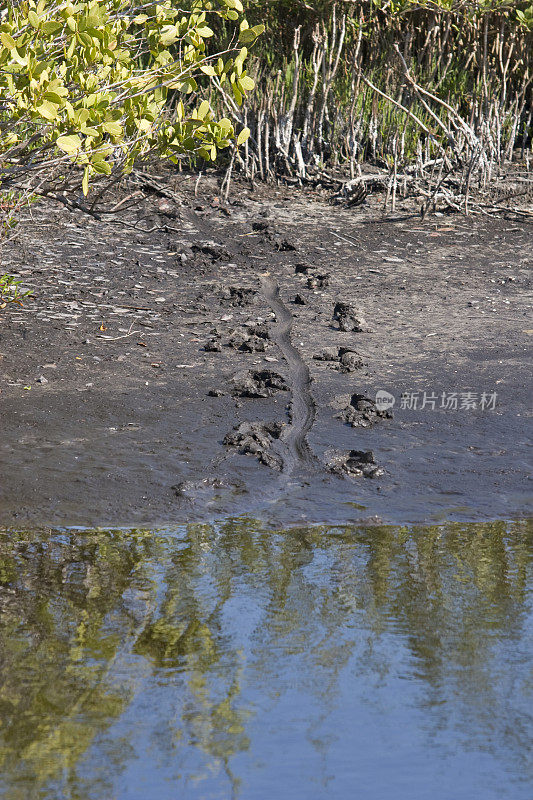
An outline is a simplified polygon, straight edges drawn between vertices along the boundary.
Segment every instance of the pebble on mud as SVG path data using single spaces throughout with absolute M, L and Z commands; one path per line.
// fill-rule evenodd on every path
M 282 375 L 272 370 L 254 370 L 237 373 L 233 378 L 234 390 L 233 394 L 238 397 L 262 398 L 267 397 L 271 397 L 276 391 L 287 391 L 289 387 Z
M 330 459 L 327 466 L 328 470 L 338 475 L 346 475 L 354 478 L 365 477 L 374 478 L 384 475 L 384 470 L 376 464 L 375 457 L 373 451 L 350 450 L 348 453 L 335 453 Z
M 359 312 L 355 309 L 351 303 L 339 301 L 334 305 L 333 315 L 333 319 L 337 321 L 339 326 L 339 330 L 345 332 L 368 332 L 367 324 Z
M 284 426 L 280 423 L 274 422 L 269 423 L 257 422 L 243 422 L 235 428 L 233 432 L 226 435 L 223 441 L 223 445 L 235 447 L 240 454 L 253 455 L 257 457 L 260 462 L 274 469 L 281 470 L 282 466 L 282 458 L 277 454 L 272 452 L 271 447 L 273 440 L 278 439 Z
M 378 410 L 374 401 L 363 395 L 355 393 L 351 397 L 349 405 L 344 408 L 340 416 L 345 422 L 353 427 L 369 427 L 375 424 L 382 419 L 392 419 L 393 415 L 389 409 L 382 411 Z

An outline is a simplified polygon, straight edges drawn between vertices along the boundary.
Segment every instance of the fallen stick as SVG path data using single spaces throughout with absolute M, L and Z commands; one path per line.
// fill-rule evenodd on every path
M 134 335 L 138 334 L 143 335 L 143 332 L 134 330 L 123 335 L 116 337 L 110 337 L 102 335 L 97 335 L 96 338 L 101 339 L 107 341 L 116 341 Z

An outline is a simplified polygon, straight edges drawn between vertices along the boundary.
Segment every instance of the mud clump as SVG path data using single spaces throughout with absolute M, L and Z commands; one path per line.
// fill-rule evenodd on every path
M 333 318 L 338 324 L 340 331 L 347 332 L 368 332 L 368 327 L 363 317 L 354 307 L 351 303 L 340 301 L 335 304 L 333 312 Z
M 327 467 L 330 472 L 339 475 L 344 475 L 355 478 L 364 477 L 374 478 L 384 475 L 385 471 L 377 465 L 373 451 L 350 450 L 348 453 L 336 453 L 329 461 Z
M 283 236 L 278 230 L 274 229 L 269 222 L 261 220 L 252 222 L 252 231 L 263 234 L 263 240 L 271 243 L 277 251 L 285 252 L 286 251 L 296 251 L 298 248 L 298 244 Z
M 239 373 L 233 377 L 234 393 L 235 397 L 263 398 L 270 397 L 278 391 L 288 391 L 289 388 L 283 376 L 272 370 L 253 370 Z
M 270 331 L 268 325 L 263 323 L 254 323 L 250 325 L 246 323 L 249 334 L 257 337 L 266 340 L 270 339 Z
M 364 362 L 360 355 L 355 351 L 346 347 L 340 347 L 338 353 L 340 362 L 338 368 L 340 372 L 347 374 L 362 368 L 364 366 Z
M 312 289 L 320 289 L 327 288 L 329 284 L 329 274 L 318 274 L 316 275 L 311 275 L 307 280 L 307 288 Z
M 283 427 L 281 423 L 273 422 L 269 423 L 257 422 L 243 422 L 235 428 L 232 433 L 226 435 L 223 441 L 223 445 L 234 447 L 240 454 L 253 455 L 263 464 L 277 470 L 281 470 L 283 465 L 281 457 L 272 451 L 272 441 L 279 439 Z
M 258 232 L 262 232 L 266 233 L 271 227 L 269 222 L 262 220 L 258 221 L 254 221 L 252 224 L 252 230 Z
M 201 242 L 203 243 L 194 244 L 191 249 L 194 254 L 201 254 L 209 257 L 213 261 L 220 261 L 218 260 L 230 261 L 231 255 L 227 249 L 222 245 L 212 242 Z
M 339 360 L 338 348 L 329 347 L 323 349 L 319 352 L 313 355 L 313 360 L 326 361 L 330 361 L 335 362 Z
M 259 353 L 265 352 L 266 348 L 264 339 L 257 337 L 252 336 L 252 337 L 245 338 L 237 349 L 242 352 L 250 352 L 248 353 L 261 352 Z
M 220 497 L 222 493 L 229 494 L 240 493 L 244 490 L 244 485 L 241 481 L 233 482 L 229 482 L 225 479 L 216 477 L 217 478 L 207 478 L 199 480 L 186 480 L 170 487 L 171 490 L 179 502 L 191 506 L 198 502 L 202 503 L 207 502 L 211 502 Z
M 182 481 L 179 483 L 170 487 L 171 490 L 176 497 L 186 497 L 199 488 L 209 488 L 218 489 L 223 487 L 223 481 L 217 477 L 213 479 L 206 479 L 199 481 Z
M 264 331 L 261 330 L 260 326 L 252 326 L 247 328 L 243 326 L 234 330 L 233 334 L 227 343 L 227 346 L 236 350 L 243 352 L 265 352 L 266 348 L 266 342 L 268 335 L 264 335 Z M 253 330 L 258 330 L 263 335 L 256 335 Z
M 350 373 L 362 368 L 364 366 L 364 362 L 360 355 L 352 349 L 347 347 L 341 347 L 337 348 L 325 348 L 321 351 L 313 355 L 314 360 L 330 362 L 337 362 L 336 369 L 345 374 Z
M 349 405 L 344 408 L 340 416 L 345 422 L 353 427 L 369 427 L 384 419 L 392 419 L 393 415 L 391 411 L 387 409 L 382 411 L 377 408 L 375 402 L 363 395 L 359 394 L 352 394 Z
M 206 343 L 203 348 L 205 352 L 221 352 L 222 348 L 220 342 L 215 338 L 210 338 Z
M 257 295 L 257 291 L 253 288 L 236 286 L 229 286 L 223 293 L 223 299 L 229 302 L 229 305 L 235 307 L 243 307 L 252 303 Z
M 276 236 L 273 236 L 271 240 L 274 246 L 278 251 L 283 252 L 289 252 L 298 250 L 298 245 L 294 242 L 290 241 L 289 239 Z

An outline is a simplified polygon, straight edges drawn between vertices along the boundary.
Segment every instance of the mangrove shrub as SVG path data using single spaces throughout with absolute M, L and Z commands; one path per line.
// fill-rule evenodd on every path
M 219 151 L 248 138 L 246 128 L 237 135 L 233 122 L 215 111 L 210 101 L 199 96 L 215 97 L 222 91 L 240 105 L 247 92 L 255 87 L 245 68 L 248 48 L 262 31 L 262 25 L 249 26 L 240 0 L 190 0 L 183 2 L 140 3 L 129 0 L 27 0 L 10 3 L 0 14 L 0 187 L 34 189 L 76 167 L 86 195 L 93 176 L 130 172 L 136 160 L 154 152 L 175 161 L 186 154 L 214 161 Z M 211 45 L 214 35 L 210 22 L 222 19 L 232 35 L 228 46 Z

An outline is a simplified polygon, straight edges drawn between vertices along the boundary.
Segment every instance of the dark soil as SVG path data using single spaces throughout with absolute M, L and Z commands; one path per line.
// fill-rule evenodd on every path
M 400 522 L 523 516 L 531 513 L 528 449 L 531 385 L 529 350 L 533 328 L 529 309 L 531 226 L 525 221 L 500 217 L 438 216 L 422 221 L 414 209 L 383 218 L 377 200 L 351 210 L 330 206 L 319 197 L 299 191 L 234 185 L 228 205 L 219 200 L 216 178 L 202 179 L 194 196 L 195 178 L 168 177 L 181 200 L 171 211 L 154 193 L 118 221 L 102 222 L 46 202 L 34 207 L 19 225 L 17 238 L 2 248 L 2 270 L 19 276 L 36 294 L 23 308 L 9 307 L 0 312 L 0 525 L 154 525 L 252 513 L 275 523 L 379 521 Z M 288 467 L 291 435 L 297 428 L 309 451 L 304 460 L 301 440 Z M 277 338 L 278 312 L 293 319 L 285 342 Z M 378 389 L 395 396 L 393 411 L 375 406 Z M 298 391 L 308 408 L 299 408 Z

